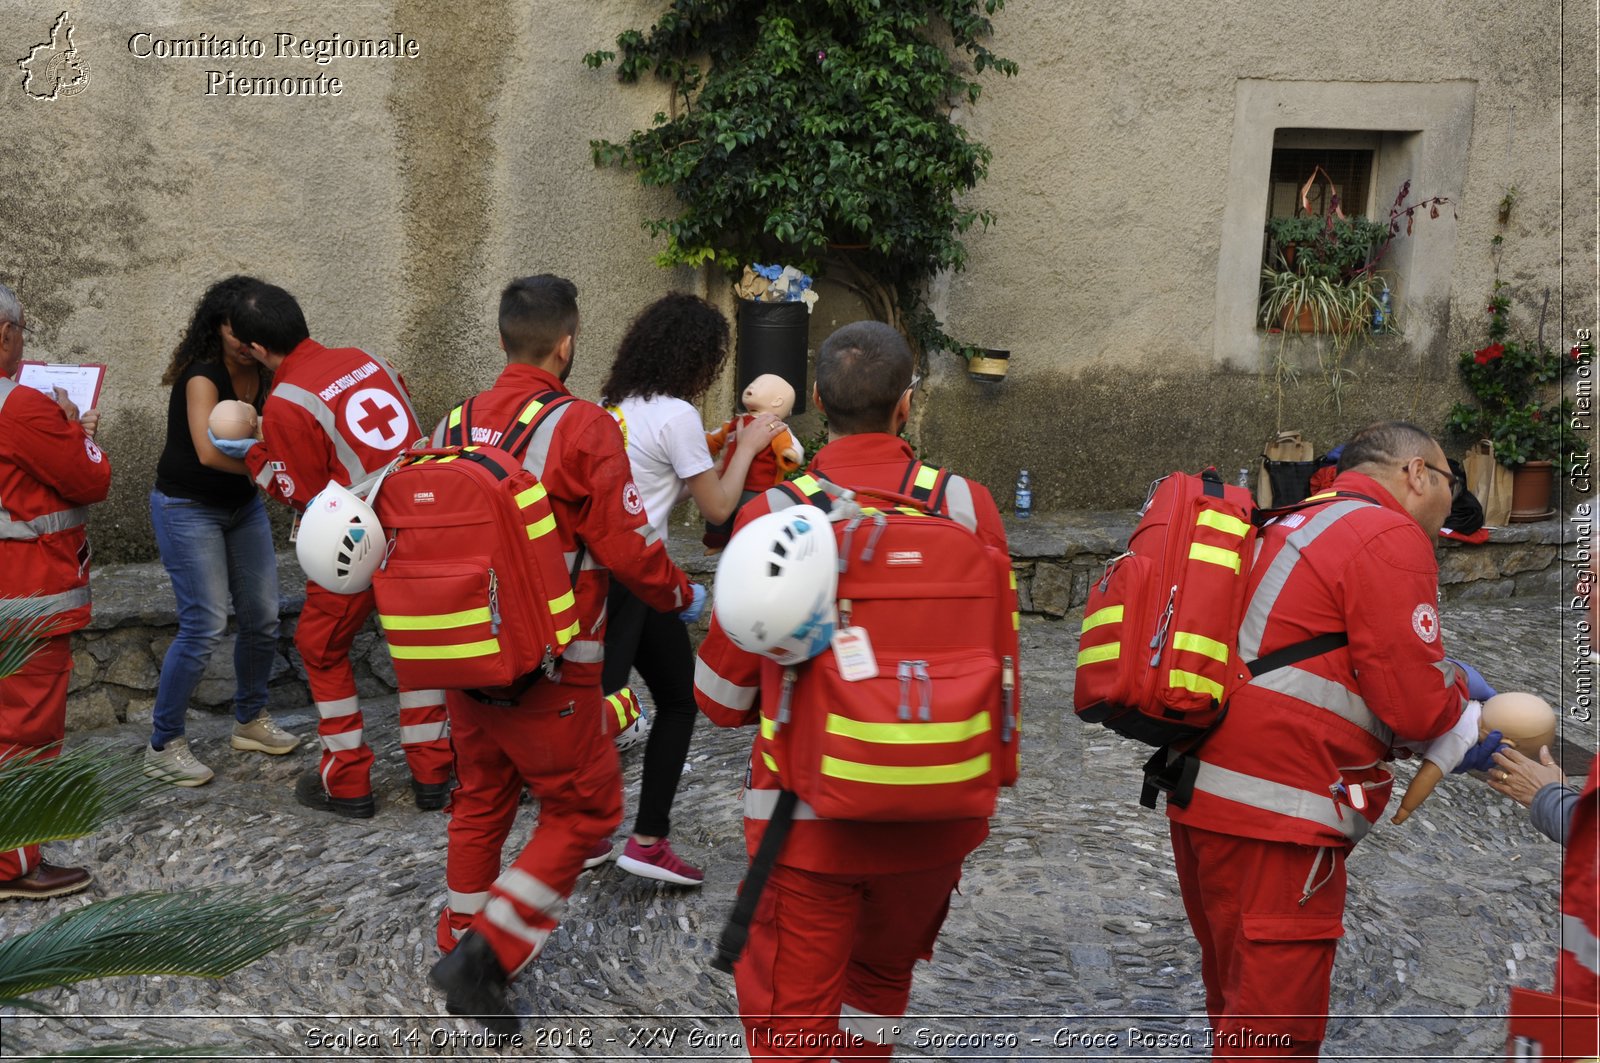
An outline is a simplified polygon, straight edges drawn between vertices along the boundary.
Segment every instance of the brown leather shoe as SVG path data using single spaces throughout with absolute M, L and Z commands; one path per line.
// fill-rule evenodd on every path
M 42 899 L 72 894 L 86 889 L 92 883 L 92 875 L 86 868 L 57 866 L 42 860 L 39 865 L 20 877 L 0 882 L 0 899 Z

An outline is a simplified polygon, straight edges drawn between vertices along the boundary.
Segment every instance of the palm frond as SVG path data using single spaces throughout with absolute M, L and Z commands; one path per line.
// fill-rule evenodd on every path
M 23 994 L 93 978 L 149 974 L 220 977 L 241 968 L 286 943 L 301 939 L 325 918 L 291 897 L 275 896 L 262 900 L 242 899 L 238 892 L 225 887 L 172 893 L 146 892 L 100 901 L 55 917 L 29 932 L 0 942 L 0 1005 Z
M 33 597 L 0 599 L 0 679 L 18 671 L 41 646 L 45 633 L 53 622 L 40 598 Z
M 109 753 L 104 748 L 79 748 L 54 757 L 48 755 L 54 747 L 17 756 L 0 764 L 0 851 L 91 834 L 109 819 L 135 806 L 146 796 L 169 785 L 145 776 L 140 758 Z

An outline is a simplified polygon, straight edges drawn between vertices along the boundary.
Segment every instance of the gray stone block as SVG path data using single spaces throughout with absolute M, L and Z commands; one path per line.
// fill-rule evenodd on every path
M 1032 604 L 1037 611 L 1056 617 L 1062 617 L 1073 607 L 1072 594 L 1073 579 L 1072 570 L 1060 564 L 1041 561 L 1036 565 L 1031 591 Z

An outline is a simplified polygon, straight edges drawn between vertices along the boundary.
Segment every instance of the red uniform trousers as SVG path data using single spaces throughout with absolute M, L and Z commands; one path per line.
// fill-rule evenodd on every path
M 72 666 L 70 635 L 59 635 L 47 639 L 19 672 L 0 680 L 0 733 L 6 737 L 0 748 L 0 762 L 39 749 L 53 747 L 44 756 L 57 756 L 65 736 L 66 699 Z M 0 881 L 17 878 L 38 866 L 40 859 L 39 846 L 31 845 L 0 853 Z
M 371 794 L 370 770 L 374 757 L 364 738 L 363 721 L 349 655 L 355 638 L 375 606 L 371 589 L 352 595 L 337 594 L 308 581 L 305 605 L 293 638 L 306 669 L 309 688 L 319 714 L 318 730 L 322 745 L 320 771 L 326 791 L 335 798 L 359 798 Z M 445 732 L 445 710 L 442 690 L 412 691 L 402 687 L 399 692 L 400 739 L 412 776 L 420 783 L 438 784 L 449 780 L 451 767 L 450 739 Z
M 1346 898 L 1345 850 L 1291 843 L 1273 842 L 1221 834 L 1173 822 L 1170 831 L 1185 909 L 1202 953 L 1202 972 L 1215 1042 L 1212 1058 L 1222 1060 L 1264 1057 L 1317 1058 L 1325 1031 L 1333 966 Z
M 751 925 L 746 948 L 735 967 L 736 991 L 751 1060 L 883 1059 L 893 1055 L 894 1038 L 908 1002 L 915 962 L 929 958 L 962 870 L 960 860 L 907 873 L 835 874 L 808 871 L 778 863 L 773 869 Z
M 512 707 L 487 706 L 455 690 L 447 695 L 460 786 L 453 794 L 448 832 L 447 886 L 450 893 L 438 925 L 438 945 L 447 953 L 468 928 L 488 940 L 502 968 L 512 977 L 537 955 L 558 921 L 588 854 L 620 824 L 623 808 L 622 779 L 617 751 L 604 731 L 599 687 L 537 683 Z M 524 785 L 540 802 L 537 826 L 527 845 L 502 874 L 502 850 L 516 816 Z

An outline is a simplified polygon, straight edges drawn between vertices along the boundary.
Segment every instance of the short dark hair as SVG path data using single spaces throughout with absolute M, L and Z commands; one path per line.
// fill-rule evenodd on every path
M 623 338 L 601 392 L 604 402 L 613 404 L 629 397 L 670 396 L 690 401 L 700 398 L 715 380 L 728 352 L 729 325 L 722 312 L 701 298 L 688 293 L 676 292 L 664 295 L 642 310 L 633 320 Z
M 889 431 L 894 408 L 912 380 L 914 359 L 905 337 L 890 325 L 875 321 L 859 321 L 844 326 L 832 333 L 820 346 L 816 360 L 816 388 L 831 431 L 841 435 Z
M 1399 464 L 1419 456 L 1426 458 L 1430 447 L 1437 445 L 1437 441 L 1425 430 L 1411 423 L 1397 420 L 1374 423 L 1360 430 L 1347 442 L 1338 462 L 1337 471 L 1341 473 L 1367 465 Z
M 283 288 L 257 280 L 239 293 L 233 305 L 229 320 L 233 333 L 241 342 L 257 344 L 274 354 L 287 354 L 310 335 L 302 310 L 295 298 Z
M 576 285 L 570 280 L 550 274 L 540 274 L 515 279 L 502 291 L 498 317 L 499 332 L 508 355 L 538 361 L 549 355 L 564 338 L 575 334 L 579 317 Z

